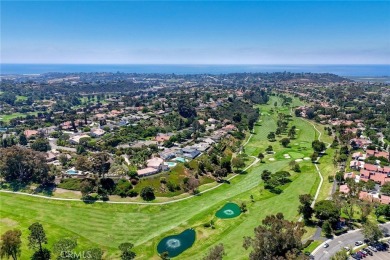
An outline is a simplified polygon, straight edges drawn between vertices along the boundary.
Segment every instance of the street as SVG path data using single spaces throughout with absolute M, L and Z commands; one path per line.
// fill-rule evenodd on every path
M 323 245 L 325 242 L 319 246 L 316 250 L 314 250 L 312 254 L 315 258 L 317 260 L 321 259 L 324 260 L 328 260 L 332 256 L 338 251 L 345 247 L 355 247 L 354 243 L 357 241 L 363 241 L 364 239 L 363 235 L 361 234 L 360 230 L 354 230 L 345 234 L 326 241 L 329 245 L 329 247 L 324 249 Z M 387 224 L 380 225 L 380 227 L 384 227 L 385 228 L 390 229 L 390 223 L 385 223 Z

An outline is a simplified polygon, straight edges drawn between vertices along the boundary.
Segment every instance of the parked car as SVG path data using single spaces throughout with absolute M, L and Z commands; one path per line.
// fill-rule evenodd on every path
M 359 260 L 362 258 L 356 253 L 352 254 L 351 257 L 355 259 Z
M 330 247 L 329 246 L 328 242 L 327 244 L 326 242 L 323 247 L 326 248 Z
M 374 252 L 375 252 L 379 251 L 374 247 L 372 246 L 368 246 L 368 250 L 369 249 Z
M 365 256 L 364 254 L 359 251 L 356 253 L 362 258 L 366 257 Z
M 374 254 L 370 251 L 371 250 L 365 249 L 361 250 L 363 251 L 367 254 L 371 256 Z
M 363 241 L 356 241 L 355 244 L 355 246 L 358 246 L 363 245 Z
M 361 250 L 359 252 L 365 256 L 363 257 L 367 256 L 367 253 L 365 251 Z

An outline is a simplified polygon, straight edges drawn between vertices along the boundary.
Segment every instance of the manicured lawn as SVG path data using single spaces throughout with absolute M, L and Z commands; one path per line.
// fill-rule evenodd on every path
M 302 169 L 302 173 L 293 173 L 289 169 L 288 165 L 291 160 L 311 154 L 311 143 L 317 135 L 313 128 L 308 122 L 294 117 L 290 125 L 296 125 L 299 130 L 296 139 L 291 142 L 290 147 L 285 148 L 280 145 L 278 141 L 272 143 L 276 154 L 266 156 L 265 163 L 259 163 L 250 168 L 247 172 L 232 179 L 230 184 L 224 184 L 217 188 L 199 196 L 178 202 L 165 205 L 147 205 L 113 204 L 102 203 L 86 204 L 82 202 L 56 201 L 36 198 L 13 194 L 0 193 L 1 206 L 0 211 L 1 216 L 0 229 L 20 228 L 23 233 L 22 259 L 26 258 L 32 254 L 27 248 L 27 227 L 37 220 L 42 223 L 47 233 L 50 249 L 53 242 L 61 237 L 70 236 L 77 236 L 79 240 L 78 250 L 99 246 L 106 251 L 106 258 L 118 258 L 118 245 L 123 242 L 131 242 L 136 245 L 135 250 L 140 259 L 159 259 L 156 252 L 156 247 L 159 241 L 165 236 L 179 233 L 188 228 L 193 227 L 197 233 L 197 239 L 193 247 L 183 253 L 177 259 L 200 259 L 210 247 L 222 242 L 228 255 L 223 259 L 247 259 L 250 251 L 245 251 L 242 245 L 244 236 L 253 236 L 253 229 L 260 224 L 262 219 L 267 215 L 282 212 L 286 218 L 295 220 L 299 218 L 297 210 L 299 204 L 298 195 L 306 193 L 312 193 L 318 180 L 318 175 L 312 163 L 305 161 L 299 163 Z M 268 116 L 262 116 L 260 124 L 256 127 L 255 134 L 245 148 L 246 154 L 256 156 L 270 144 L 266 137 L 270 131 L 276 131 L 276 113 Z M 276 195 L 264 189 L 260 174 L 266 169 L 272 171 L 289 170 L 292 174 L 292 182 L 286 185 L 282 194 Z M 227 220 L 216 219 L 213 214 L 227 202 L 246 203 L 248 211 L 239 217 Z M 273 96 L 268 106 L 261 106 L 262 112 L 269 112 L 277 98 Z M 203 224 L 211 220 L 215 220 L 216 229 L 204 228 Z M 284 158 L 285 153 L 291 154 L 291 159 Z M 206 187 L 213 187 L 215 183 L 209 183 Z M 277 108 L 287 113 L 289 109 Z M 269 157 L 275 157 L 275 161 L 269 161 Z M 254 203 L 249 199 L 252 194 L 254 198 Z M 156 178 L 157 183 L 161 178 Z M 253 160 L 248 160 L 248 164 Z
M 312 244 L 311 242 L 309 246 L 304 249 L 304 252 L 310 252 L 310 253 L 319 246 L 322 242 L 322 241 L 315 240 L 314 242 L 313 240 Z
M 37 115 L 37 112 L 29 112 L 27 113 L 15 113 L 7 115 L 1 114 L 0 115 L 0 121 L 8 122 L 12 119 L 19 117 L 26 117 L 28 115 Z

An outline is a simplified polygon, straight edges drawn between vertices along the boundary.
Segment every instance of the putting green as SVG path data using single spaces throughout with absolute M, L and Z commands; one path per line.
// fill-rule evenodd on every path
M 184 251 L 192 246 L 195 241 L 196 233 L 194 229 L 189 229 L 185 230 L 181 233 L 177 235 L 174 235 L 163 238 L 159 243 L 157 247 L 157 250 L 159 254 L 166 252 L 168 253 L 169 257 L 174 257 L 180 254 Z
M 223 219 L 229 218 L 233 218 L 238 216 L 241 214 L 241 210 L 239 206 L 237 204 L 233 203 L 226 203 L 221 209 L 216 212 L 216 217 Z

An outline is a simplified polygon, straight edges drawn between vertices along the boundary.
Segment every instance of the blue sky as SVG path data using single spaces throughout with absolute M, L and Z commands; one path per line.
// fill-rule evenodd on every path
M 1 1 L 1 63 L 48 63 L 125 64 L 390 64 L 390 1 L 310 1 L 216 2 L 201 1 L 191 2 L 146 2 L 124 1 L 112 2 L 76 1 L 65 2 L 57 1 Z

